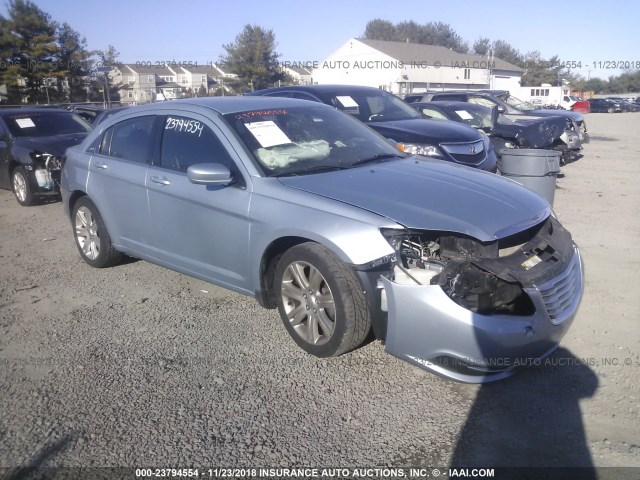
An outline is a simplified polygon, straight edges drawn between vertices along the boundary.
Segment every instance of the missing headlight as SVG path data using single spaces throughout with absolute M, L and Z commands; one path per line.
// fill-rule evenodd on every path
M 516 280 L 492 272 L 479 265 L 483 260 L 493 261 L 521 250 L 524 245 L 533 238 L 540 229 L 540 225 L 535 227 L 503 240 L 490 242 L 481 242 L 471 237 L 444 232 L 438 232 L 399 230 L 388 230 L 381 232 L 396 251 L 396 264 L 393 271 L 393 281 L 400 284 L 437 285 L 455 302 L 470 311 L 483 314 L 504 313 L 519 315 L 531 315 L 535 309 L 528 295 L 524 292 L 522 284 Z M 502 269 L 507 271 L 509 266 L 505 264 Z
M 455 302 L 473 312 L 484 314 L 497 313 L 506 313 L 520 315 L 529 315 L 535 312 L 535 308 L 527 294 L 523 291 L 522 286 L 516 282 L 508 282 L 499 278 L 494 274 L 483 270 L 475 265 L 470 261 L 451 261 L 440 274 L 433 278 L 432 283 L 440 285 L 450 298 Z

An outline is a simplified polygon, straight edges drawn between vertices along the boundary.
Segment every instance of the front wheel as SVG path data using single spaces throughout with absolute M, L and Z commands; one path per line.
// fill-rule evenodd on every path
M 609 113 L 614 113 L 614 108 L 610 107 L 609 107 L 607 111 Z
M 22 166 L 17 166 L 12 172 L 11 180 L 12 178 L 12 189 L 17 200 L 22 206 L 32 206 L 35 202 L 35 197 L 32 191 L 26 169 Z
M 274 282 L 279 311 L 285 327 L 295 342 L 308 353 L 320 357 L 328 357 L 337 356 L 356 348 L 365 340 L 371 326 L 371 322 L 365 295 L 353 271 L 324 246 L 310 242 L 294 246 L 282 255 L 276 269 Z
M 124 255 L 113 248 L 109 234 L 105 225 L 96 207 L 91 200 L 86 197 L 81 197 L 75 204 L 73 208 L 72 218 L 76 245 L 83 259 L 90 265 L 97 268 L 102 268 L 112 266 L 121 262 Z

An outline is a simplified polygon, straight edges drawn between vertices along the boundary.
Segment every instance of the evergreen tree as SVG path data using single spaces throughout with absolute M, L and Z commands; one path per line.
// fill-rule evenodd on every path
M 46 101 L 45 91 L 48 85 L 48 79 L 55 77 L 59 67 L 57 60 L 59 49 L 56 39 L 57 24 L 51 20 L 50 15 L 42 10 L 30 0 L 9 0 L 7 5 L 8 9 L 8 17 L 0 16 L 0 57 L 3 63 L 3 67 L 0 71 L 0 83 L 6 83 L 10 103 L 20 103 L 25 95 L 30 102 L 37 102 Z
M 276 45 L 275 36 L 272 30 L 268 30 L 256 25 L 246 25 L 243 30 L 236 38 L 234 43 L 222 45 L 227 53 L 221 57 L 221 64 L 230 71 L 238 75 L 237 79 L 231 83 L 240 92 L 252 91 L 273 86 L 277 81 L 285 79 L 278 62 L 279 55 L 276 51 Z

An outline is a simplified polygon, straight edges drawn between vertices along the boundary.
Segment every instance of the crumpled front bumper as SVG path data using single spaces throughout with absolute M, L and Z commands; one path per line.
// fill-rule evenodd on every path
M 578 150 L 582 149 L 582 142 L 580 138 L 581 135 L 578 130 L 568 130 L 570 129 L 564 131 L 560 138 L 566 145 L 566 148 L 572 150 Z
M 572 323 L 582 297 L 584 286 L 584 270 L 577 246 L 572 259 L 564 272 L 543 284 L 525 290 L 534 304 L 535 313 L 529 316 L 506 315 L 502 314 L 486 315 L 474 313 L 458 305 L 447 296 L 439 285 L 401 285 L 381 277 L 387 300 L 388 320 L 385 351 L 420 368 L 457 381 L 468 383 L 484 383 L 503 379 L 511 375 L 520 368 L 536 364 L 556 349 Z

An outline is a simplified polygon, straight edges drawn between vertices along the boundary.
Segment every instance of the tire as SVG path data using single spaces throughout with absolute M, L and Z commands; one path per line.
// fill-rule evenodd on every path
M 18 202 L 23 206 L 30 206 L 35 204 L 36 200 L 31 188 L 28 175 L 26 169 L 22 166 L 18 166 L 11 171 L 11 182 L 12 190 Z
M 274 286 L 279 311 L 285 327 L 293 339 L 303 350 L 317 357 L 329 357 L 341 355 L 360 346 L 369 333 L 371 322 L 365 295 L 354 272 L 342 262 L 327 248 L 319 244 L 310 242 L 294 246 L 283 254 L 276 267 Z
M 109 234 L 99 212 L 91 200 L 86 197 L 82 197 L 73 205 L 72 216 L 72 224 L 76 246 L 85 262 L 96 268 L 103 268 L 116 265 L 122 261 L 124 255 L 113 248 Z
M 610 107 L 609 107 L 607 111 L 609 113 L 614 113 L 614 108 Z

